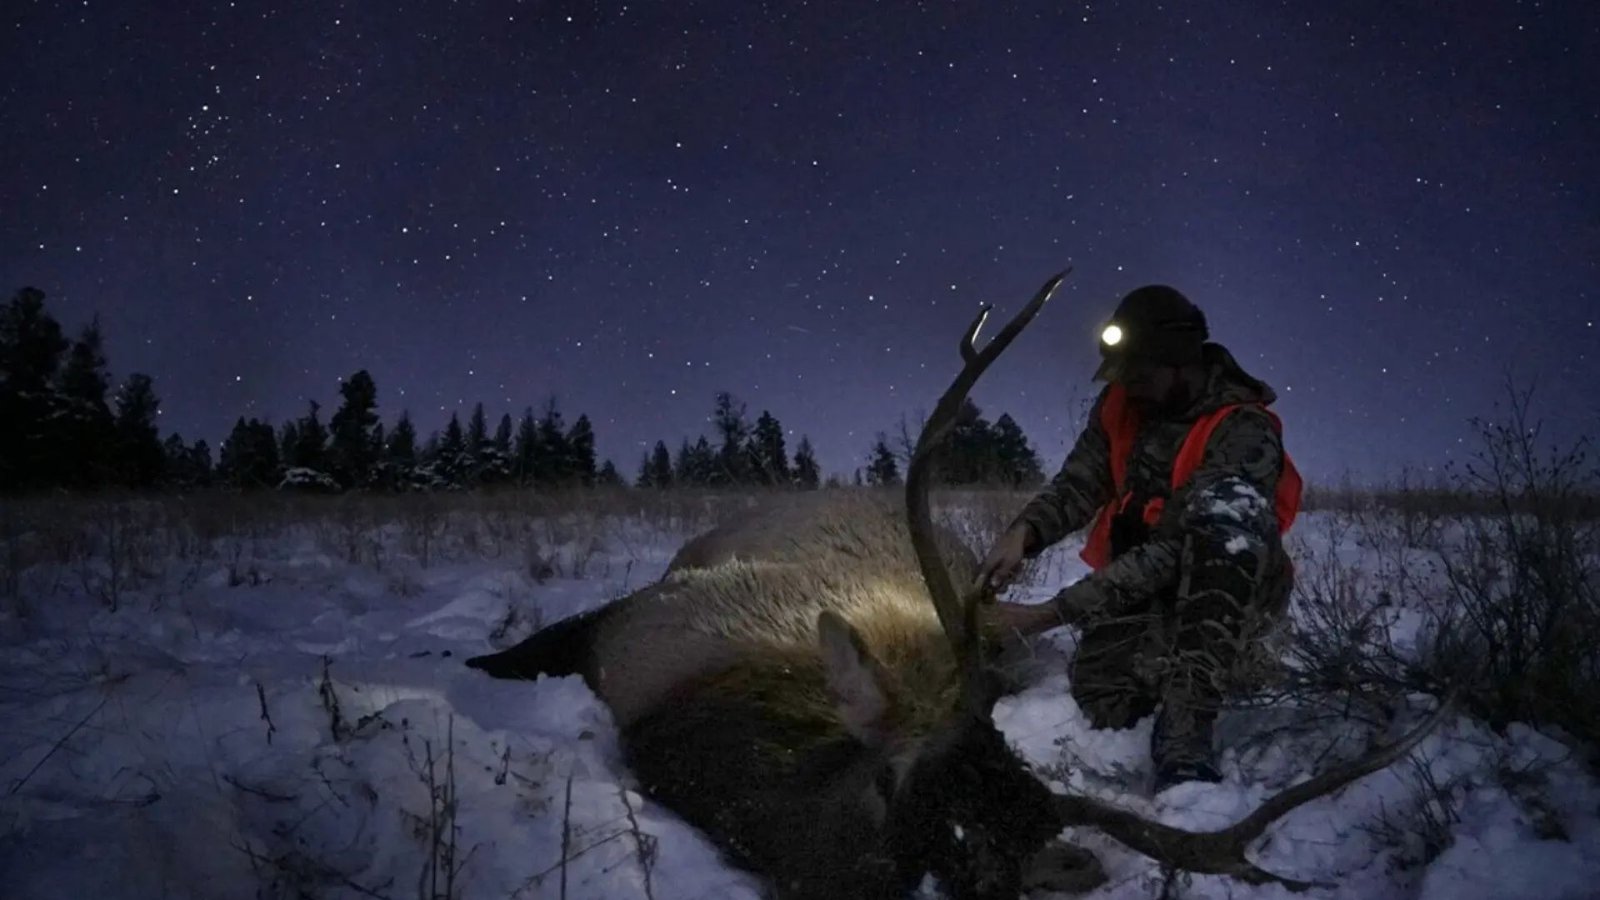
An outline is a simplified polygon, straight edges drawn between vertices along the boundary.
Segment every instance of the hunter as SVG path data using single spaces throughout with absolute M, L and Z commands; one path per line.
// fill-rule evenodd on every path
M 1127 293 L 1100 334 L 1101 363 L 1093 378 L 1107 382 L 1059 473 L 1028 503 L 984 559 L 977 586 L 1003 593 L 1027 559 L 1082 528 L 1090 527 L 1082 557 L 1093 571 L 1044 604 L 994 603 L 983 608 L 987 625 L 1004 633 L 1036 634 L 1062 624 L 1083 630 L 1069 673 L 1073 696 L 1095 728 L 1126 728 L 1155 711 L 1151 751 L 1157 793 L 1179 782 L 1220 780 L 1212 734 L 1220 702 L 1249 646 L 1286 613 L 1293 575 L 1282 539 L 1300 506 L 1301 479 L 1283 448 L 1273 389 L 1245 372 L 1225 347 L 1211 341 L 1203 312 L 1177 289 L 1151 284 Z

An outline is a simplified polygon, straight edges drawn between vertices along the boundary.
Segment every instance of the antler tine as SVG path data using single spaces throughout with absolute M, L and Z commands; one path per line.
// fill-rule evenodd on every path
M 960 346 L 960 353 L 965 363 L 971 364 L 977 355 L 977 351 L 974 346 L 975 339 L 993 309 L 992 304 L 984 304 L 964 334 Z
M 991 308 L 985 306 L 965 332 L 960 349 L 965 365 L 941 397 L 921 431 L 906 474 L 906 498 L 910 532 L 918 561 L 943 628 L 959 663 L 965 670 L 975 667 L 976 660 L 972 603 L 958 592 L 938 551 L 928 499 L 932 453 L 953 426 L 965 398 L 976 380 L 1035 316 L 1070 271 L 1070 267 L 1047 280 L 1027 305 L 979 352 L 973 344 Z
M 1073 795 L 1056 796 L 1056 807 L 1063 826 L 1092 826 L 1128 847 L 1166 865 L 1191 872 L 1228 875 L 1252 883 L 1278 882 L 1298 891 L 1314 884 L 1290 879 L 1262 870 L 1244 857 L 1245 848 L 1264 833 L 1267 826 L 1290 811 L 1311 800 L 1331 793 L 1364 776 L 1387 766 L 1405 755 L 1440 724 L 1455 704 L 1453 693 L 1420 725 L 1397 742 L 1378 749 L 1357 760 L 1290 787 L 1268 798 L 1252 813 L 1230 827 L 1215 832 L 1191 832 L 1145 819 L 1135 814 L 1088 797 Z

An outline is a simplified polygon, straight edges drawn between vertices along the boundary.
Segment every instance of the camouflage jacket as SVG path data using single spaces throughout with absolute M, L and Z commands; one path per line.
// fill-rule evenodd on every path
M 1198 400 L 1181 416 L 1145 419 L 1141 426 L 1128 462 L 1125 488 L 1142 497 L 1167 497 L 1161 518 L 1145 543 L 1121 555 L 1089 578 L 1090 605 L 1111 613 L 1141 606 L 1158 594 L 1176 589 L 1186 533 L 1204 511 L 1190 509 L 1190 498 L 1221 479 L 1237 478 L 1257 489 L 1263 498 L 1273 498 L 1283 459 L 1282 441 L 1265 412 L 1249 406 L 1236 410 L 1221 421 L 1208 442 L 1201 463 L 1189 481 L 1172 497 L 1171 474 L 1178 451 L 1196 419 L 1227 404 L 1271 404 L 1277 397 L 1271 388 L 1244 372 L 1226 349 L 1214 343 L 1205 345 L 1206 386 Z M 1114 497 L 1109 441 L 1099 415 L 1107 394 L 1103 390 L 1089 414 L 1089 421 L 1054 479 L 1024 508 L 1012 525 L 1028 525 L 1027 554 L 1033 556 L 1075 531 L 1091 525 L 1099 509 Z M 1260 575 L 1278 581 L 1288 571 L 1270 502 L 1244 527 L 1273 551 L 1272 570 Z

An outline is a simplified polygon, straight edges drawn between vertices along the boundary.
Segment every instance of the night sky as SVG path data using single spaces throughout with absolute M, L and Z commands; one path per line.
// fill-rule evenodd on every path
M 1470 416 L 1494 414 L 1507 374 L 1536 387 L 1535 408 L 1556 438 L 1595 432 L 1600 412 L 1600 4 L 1592 2 L 1058 3 L 945 2 L 329 3 L 8 2 L 0 16 L 0 290 L 36 285 L 72 335 L 98 312 L 115 376 L 148 371 L 162 399 L 162 429 L 218 444 L 238 415 L 285 420 L 316 398 L 332 413 L 339 379 L 365 367 L 375 377 L 386 422 L 408 408 L 424 435 L 482 399 L 493 420 L 556 396 L 567 421 L 590 414 L 601 452 L 630 477 L 648 446 L 703 433 L 718 389 L 812 438 L 826 472 L 862 465 L 875 433 L 929 408 L 959 364 L 955 343 L 980 302 L 1013 313 L 1050 273 L 1074 264 L 1067 286 L 973 393 L 989 418 L 1009 410 L 1055 470 L 1094 391 L 1095 327 L 1129 288 L 1164 281 L 1189 294 L 1246 368 L 1278 388 L 1288 447 L 1313 481 L 1380 477 L 1461 458 L 1471 445 Z

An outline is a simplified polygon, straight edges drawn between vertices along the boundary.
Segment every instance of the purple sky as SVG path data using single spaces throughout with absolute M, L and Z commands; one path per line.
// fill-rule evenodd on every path
M 1558 438 L 1596 432 L 1600 367 L 1600 5 L 1584 2 L 1201 4 L 639 2 L 635 3 L 17 3 L 0 15 L 6 75 L 0 82 L 0 290 L 36 285 L 72 333 L 98 311 L 115 373 L 149 371 L 162 398 L 164 429 L 218 442 L 237 416 L 295 417 L 311 398 L 335 406 L 337 380 L 365 367 L 376 379 L 386 420 L 408 408 L 424 433 L 482 399 L 493 417 L 556 397 L 569 422 L 584 411 L 594 420 L 600 452 L 630 476 L 648 445 L 703 433 L 718 389 L 810 436 L 828 472 L 859 466 L 875 433 L 929 406 L 957 367 L 956 339 L 981 301 L 1012 313 L 1048 275 L 1070 263 L 1077 274 L 973 394 L 990 418 L 1009 410 L 1054 470 L 1093 391 L 1094 328 L 1123 292 L 1148 281 L 1177 285 L 1208 312 L 1215 337 L 1279 391 L 1288 447 L 1313 481 L 1386 476 L 1463 457 L 1471 415 L 1494 415 L 1507 373 L 1536 388 L 1535 409 Z

